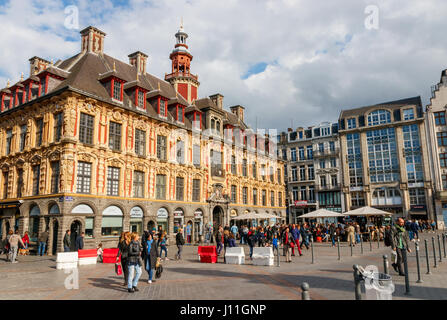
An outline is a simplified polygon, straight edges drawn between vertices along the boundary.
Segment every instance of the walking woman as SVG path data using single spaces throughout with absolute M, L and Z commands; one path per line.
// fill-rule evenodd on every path
M 121 256 L 121 263 L 124 279 L 124 285 L 127 286 L 128 276 L 128 259 L 129 245 L 131 241 L 130 234 L 130 232 L 122 232 L 118 246 L 117 263 L 119 260 L 120 254 Z
M 160 252 L 159 256 L 162 257 L 163 250 L 165 252 L 165 256 L 164 260 L 169 260 L 167 256 L 168 251 L 167 246 L 166 235 L 167 237 L 166 232 L 162 234 L 161 237 L 158 242 L 159 242 Z
M 286 255 L 286 262 L 292 262 L 291 255 L 291 247 L 292 247 L 294 243 L 293 236 L 290 232 L 288 226 L 282 236 L 282 241 L 283 245 Z
M 141 257 L 141 246 L 139 241 L 139 237 L 138 233 L 131 233 L 131 241 L 129 245 L 128 258 L 128 279 L 127 284 L 128 292 L 131 293 L 138 291 L 137 285 L 142 272 L 141 268 L 142 264 Z
M 145 268 L 148 273 L 149 277 L 148 282 L 150 284 L 156 280 L 152 280 L 153 278 L 153 272 L 156 268 L 156 263 L 159 256 L 158 251 L 158 247 L 157 243 L 153 238 L 152 233 L 149 233 L 146 241 L 146 245 L 147 251 L 145 255 Z

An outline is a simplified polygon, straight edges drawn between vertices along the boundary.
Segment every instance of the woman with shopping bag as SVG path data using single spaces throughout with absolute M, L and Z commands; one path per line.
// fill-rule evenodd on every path
M 159 264 L 159 254 L 157 242 L 153 239 L 152 233 L 149 232 L 147 236 L 146 245 L 147 251 L 145 255 L 144 254 L 145 260 L 145 264 L 146 272 L 147 270 L 149 276 L 148 283 L 150 284 L 156 281 L 152 279 L 154 274 L 153 270 L 155 270 L 157 266 L 157 261 Z
M 130 232 L 123 232 L 121 235 L 120 240 L 118 246 L 117 262 L 116 271 L 117 275 L 119 275 L 123 274 L 124 276 L 124 286 L 127 286 L 128 276 L 128 259 L 129 245 L 131 241 Z M 119 274 L 119 264 L 121 258 L 121 271 Z

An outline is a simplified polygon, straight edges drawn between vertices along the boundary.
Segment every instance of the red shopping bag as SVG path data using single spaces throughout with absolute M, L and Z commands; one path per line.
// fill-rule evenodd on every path
M 115 266 L 115 271 L 118 276 L 122 275 L 122 268 L 120 264 L 121 263 L 116 263 Z

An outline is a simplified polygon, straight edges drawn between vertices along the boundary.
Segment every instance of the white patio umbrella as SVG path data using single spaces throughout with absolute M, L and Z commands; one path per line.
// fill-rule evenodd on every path
M 342 215 L 347 216 L 390 216 L 393 214 L 379 209 L 367 206 L 364 207 L 360 208 L 346 212 Z
M 299 218 L 327 218 L 338 217 L 342 217 L 345 215 L 335 212 L 324 209 L 318 209 L 318 210 L 299 216 Z

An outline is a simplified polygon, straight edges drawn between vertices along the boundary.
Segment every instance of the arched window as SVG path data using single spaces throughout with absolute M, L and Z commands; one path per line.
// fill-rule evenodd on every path
M 102 215 L 102 230 L 101 232 L 102 236 L 119 236 L 122 231 L 123 227 L 123 212 L 119 207 L 115 206 L 109 206 L 103 211 Z
M 391 114 L 389 111 L 385 110 L 376 110 L 368 114 L 368 126 L 373 126 L 381 124 L 390 123 L 391 121 Z

